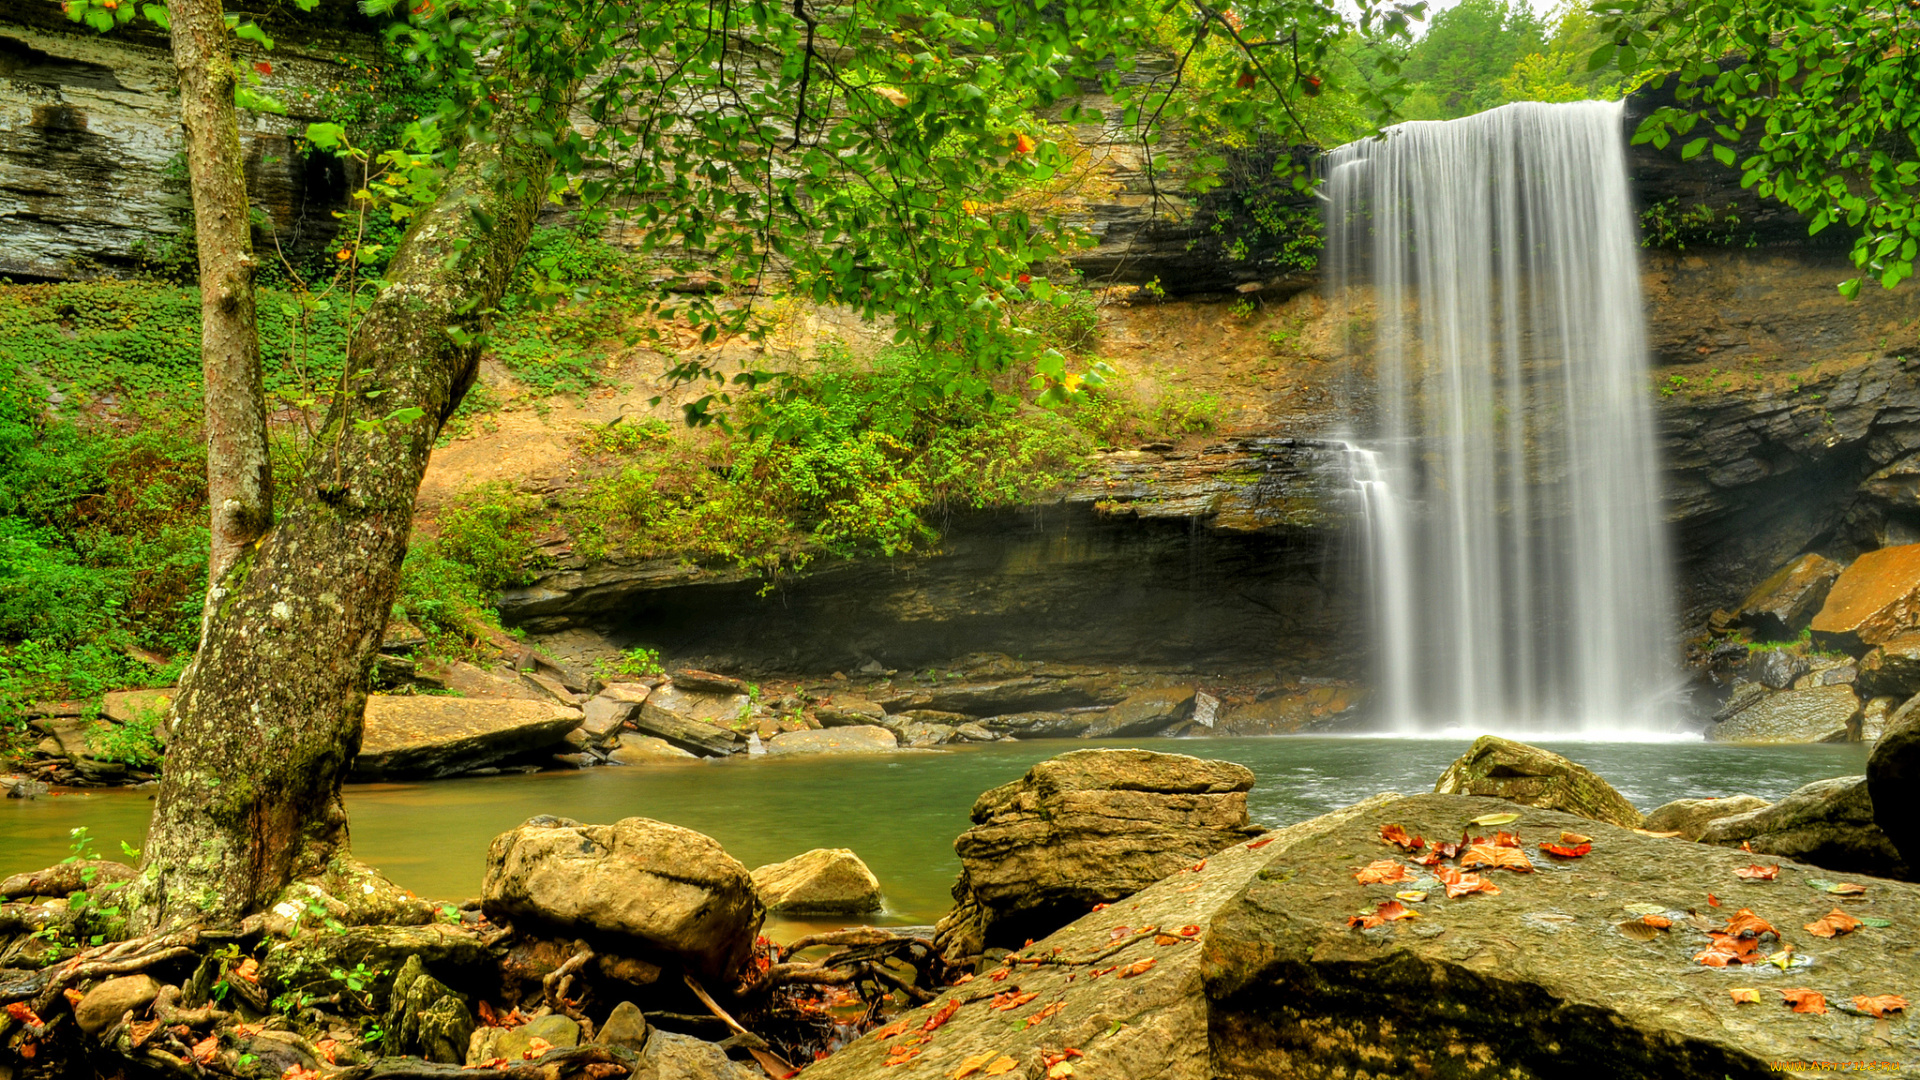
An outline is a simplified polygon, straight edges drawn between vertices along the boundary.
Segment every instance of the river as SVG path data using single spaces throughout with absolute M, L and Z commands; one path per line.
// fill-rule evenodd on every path
M 1070 750 L 1128 745 L 1240 762 L 1259 777 L 1250 798 L 1254 821 L 1273 826 L 1294 823 L 1382 791 L 1429 792 L 1438 774 L 1470 745 L 1470 738 L 1283 737 L 1272 738 L 1111 741 L 1020 741 L 884 755 L 733 759 L 395 784 L 352 785 L 346 793 L 356 855 L 422 896 L 455 900 L 478 895 L 490 839 L 531 816 L 548 813 L 596 823 L 642 815 L 710 834 L 750 868 L 819 847 L 850 847 L 871 866 L 886 892 L 887 908 L 875 921 L 896 924 L 930 923 L 949 907 L 948 889 L 959 867 L 951 841 L 969 825 L 969 809 L 979 793 L 1018 778 L 1033 763 Z M 1538 743 L 1591 767 L 1645 811 L 1674 798 L 1752 794 L 1773 800 L 1813 780 L 1863 773 L 1868 745 L 1737 746 L 1694 742 Z M 120 843 L 143 843 L 152 791 L 111 789 L 28 800 L 0 800 L 0 876 L 41 868 L 67 856 L 72 829 L 85 826 L 99 853 L 119 858 Z

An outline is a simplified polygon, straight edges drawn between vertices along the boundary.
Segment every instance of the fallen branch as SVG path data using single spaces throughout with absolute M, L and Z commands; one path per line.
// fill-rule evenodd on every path
M 593 1023 L 566 995 L 572 986 L 575 974 L 588 963 L 596 958 L 592 948 L 584 942 L 576 942 L 576 953 L 542 980 L 542 989 L 546 1002 L 553 1010 L 569 1017 L 581 1026 L 583 1039 L 591 1039 L 593 1035 Z
M 691 974 L 683 974 L 684 981 L 702 1003 L 734 1032 L 739 1041 L 774 1080 L 784 1080 L 795 1075 L 798 1070 L 774 1052 L 764 1040 L 741 1025 L 715 1001 Z

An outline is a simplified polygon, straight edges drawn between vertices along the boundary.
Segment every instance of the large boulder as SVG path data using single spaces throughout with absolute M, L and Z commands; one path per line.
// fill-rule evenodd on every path
M 622 954 L 667 954 L 707 978 L 731 979 L 749 954 L 764 915 L 747 869 L 705 834 L 645 818 L 627 818 L 610 825 L 587 825 L 563 818 L 539 817 L 495 838 L 490 848 L 482 895 L 483 909 L 490 918 L 540 926 L 559 932 L 618 938 Z
M 1194 711 L 1195 688 L 1191 685 L 1142 690 L 1102 713 L 1079 736 L 1083 738 L 1110 738 L 1153 736 L 1190 717 Z
M 1709 729 L 1708 739 L 1718 742 L 1767 743 L 1808 743 L 1849 741 L 1857 731 L 1861 713 L 1861 703 L 1851 687 L 1843 684 L 1785 691 L 1773 694 Z
M 1603 1076 L 1628 1080 L 1721 1080 L 1775 1076 L 1778 1061 L 1920 1061 L 1920 1036 L 1897 1013 L 1892 1025 L 1848 1011 L 1855 996 L 1912 993 L 1916 984 L 1906 927 L 1920 922 L 1920 887 L 1873 881 L 1858 913 L 1892 920 L 1826 941 L 1802 930 L 1835 908 L 1837 898 L 1808 883 L 1830 877 L 1827 871 L 1783 861 L 1775 882 L 1746 883 L 1734 873 L 1754 862 L 1751 855 L 1656 838 L 1561 813 L 1527 808 L 1507 829 L 1518 834 L 1536 872 L 1485 871 L 1499 891 L 1448 898 L 1437 882 L 1358 883 L 1356 869 L 1386 859 L 1418 876 L 1424 870 L 1381 839 L 1381 827 L 1395 823 L 1411 835 L 1455 838 L 1474 817 L 1514 807 L 1490 800 L 1423 796 L 1401 800 L 1282 849 L 1208 925 L 1202 957 L 1213 1076 L 1331 1078 L 1439 1077 L 1532 1080 Z M 1710 943 L 1697 927 L 1720 928 L 1747 907 L 1781 934 L 1758 943 L 1759 956 L 1790 946 L 1813 963 L 1783 971 L 1764 965 L 1710 968 L 1695 959 Z M 1350 921 L 1407 889 L 1427 893 L 1425 901 L 1405 904 L 1419 916 L 1357 929 Z M 1534 846 L 1565 831 L 1591 836 L 1590 855 L 1558 861 Z M 1804 988 L 1823 994 L 1832 1011 L 1811 1016 L 1788 1011 L 1775 989 Z M 1742 1005 L 1728 991 L 1736 986 L 1760 988 L 1760 1001 Z M 1630 927 L 1645 912 L 1669 921 L 1669 928 Z
M 129 1012 L 143 1013 L 159 994 L 162 987 L 156 980 L 146 974 L 131 974 L 107 979 L 86 993 L 73 1008 L 75 1020 L 81 1030 L 91 1035 L 98 1034 L 119 1021 Z
M 771 913 L 793 914 L 850 915 L 876 911 L 881 907 L 881 889 L 877 878 L 862 860 L 849 849 L 814 849 L 786 861 L 757 868 L 751 872 L 752 881 L 766 910 Z
M 1698 840 L 1709 824 L 1719 819 L 1763 808 L 1770 804 L 1764 798 L 1742 794 L 1724 798 L 1688 798 L 1676 800 L 1663 805 L 1646 815 L 1640 827 L 1649 833 L 1674 833 L 1689 841 Z
M 884 728 L 869 725 L 782 733 L 772 738 L 767 745 L 767 752 L 773 756 L 828 753 L 874 753 L 895 750 L 901 745 L 895 734 Z
M 1863 657 L 1859 665 L 1858 682 L 1866 694 L 1892 696 L 1904 699 L 1920 692 L 1920 633 L 1902 633 L 1876 646 Z
M 1915 698 L 1896 711 L 1870 754 L 1866 775 L 1874 821 L 1910 868 L 1920 868 L 1920 706 L 1920 698 Z
M 1480 737 L 1464 755 L 1449 766 L 1437 781 L 1434 793 L 1496 797 L 1529 806 L 1557 810 L 1629 828 L 1640 827 L 1642 814 L 1594 772 L 1560 755 L 1519 742 L 1489 735 Z
M 1035 765 L 1022 779 L 984 793 L 972 808 L 973 825 L 954 842 L 963 867 L 952 891 L 957 905 L 939 924 L 935 942 L 950 961 L 978 954 L 986 948 L 1044 936 L 1099 904 L 1119 900 L 1258 831 L 1249 825 L 1246 797 L 1254 775 L 1242 766 L 1180 755 L 1118 749 L 1076 751 Z
M 1811 625 L 1814 642 L 1822 647 L 1841 650 L 1857 656 L 1908 631 L 1920 629 L 1920 544 L 1909 544 L 1863 553 L 1839 576 Z
M 650 692 L 637 713 L 628 718 L 627 725 L 645 735 L 656 737 L 696 755 L 712 757 L 726 756 L 747 750 L 747 735 L 733 727 L 748 717 L 752 705 L 748 696 L 699 693 L 668 684 Z
M 980 721 L 980 726 L 998 735 L 1020 739 L 1068 738 L 1080 735 L 1090 727 L 1098 714 L 1093 712 L 1068 713 L 1041 711 L 1008 714 L 990 717 Z
M 1386 795 L 1222 849 L 1133 895 L 1127 902 L 1082 917 L 1018 954 L 1053 962 L 1015 967 L 1001 982 L 975 981 L 951 988 L 926 1007 L 933 1016 L 951 1012 L 948 1021 L 918 1045 L 921 1052 L 890 1064 L 889 1056 L 902 1039 L 874 1032 L 804 1070 L 807 1080 L 950 1080 L 955 1076 L 1044 1077 L 1066 1047 L 1077 1049 L 1069 1075 L 1078 1080 L 1212 1080 L 1208 1003 L 1199 991 L 1204 929 L 1277 853 L 1390 803 L 1398 796 Z M 996 1009 L 992 994 L 979 991 L 981 986 L 1032 998 L 1012 1010 Z
M 438 778 L 488 766 L 513 756 L 559 744 L 583 719 L 581 712 L 550 701 L 509 698 L 473 698 L 372 695 L 368 699 L 360 753 L 353 763 L 352 778 L 361 780 Z
M 1805 628 L 1824 603 L 1832 586 L 1844 569 L 1841 564 L 1818 554 L 1808 553 L 1786 564 L 1758 586 L 1742 601 L 1735 614 L 1735 624 L 1749 629 L 1761 640 L 1789 640 Z
M 1866 778 L 1856 776 L 1825 780 L 1806 785 L 1770 806 L 1714 820 L 1701 832 L 1702 843 L 1736 847 L 1748 845 L 1754 853 L 1789 858 L 1845 873 L 1854 873 L 1908 879 L 1910 865 L 1875 821 L 1875 808 Z

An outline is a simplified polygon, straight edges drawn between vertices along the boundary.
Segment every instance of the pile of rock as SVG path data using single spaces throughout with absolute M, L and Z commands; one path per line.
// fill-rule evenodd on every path
M 1254 774 L 1237 764 L 1138 750 L 1086 750 L 1069 753 L 1034 766 L 1022 779 L 983 794 L 972 808 L 973 825 L 954 842 L 963 867 L 952 891 L 957 905 L 936 927 L 936 944 L 949 963 L 962 963 L 992 947 L 1012 947 L 1031 937 L 1040 937 L 1101 904 L 1117 901 L 1260 831 L 1249 824 L 1246 796 Z

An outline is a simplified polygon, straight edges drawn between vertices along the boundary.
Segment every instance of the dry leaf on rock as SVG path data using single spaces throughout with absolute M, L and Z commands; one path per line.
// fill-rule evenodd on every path
M 1127 966 L 1120 971 L 1119 978 L 1130 978 L 1144 973 L 1156 964 L 1156 959 L 1150 958 L 1141 960 Z
M 1361 884 L 1391 883 L 1411 879 L 1405 866 L 1395 860 L 1376 860 L 1355 874 L 1356 880 Z
M 1592 846 L 1589 842 L 1570 846 L 1545 842 L 1540 842 L 1539 847 L 1551 855 L 1566 858 L 1578 858 L 1583 857 L 1591 852 Z
M 1494 826 L 1507 824 L 1517 821 L 1520 817 L 1519 813 L 1506 812 L 1485 815 L 1470 820 L 1467 824 L 1477 826 Z
M 962 1080 L 974 1074 L 989 1063 L 996 1056 L 996 1051 L 989 1050 L 964 1058 L 959 1065 L 950 1075 L 951 1080 Z
M 1752 988 L 1733 988 L 1728 991 L 1735 1004 L 1748 1003 L 1758 1003 L 1760 999 L 1759 990 Z
M 1011 1057 L 1003 1055 L 992 1062 L 983 1069 L 982 1075 L 987 1076 L 1001 1075 L 1010 1072 L 1017 1067 L 1017 1060 Z
M 1803 988 L 1778 989 L 1785 1002 L 1795 1013 L 1825 1014 L 1828 1010 L 1824 996 L 1812 990 Z
M 1779 868 L 1777 864 L 1765 867 L 1755 864 L 1745 868 L 1736 869 L 1734 872 L 1736 876 L 1746 880 L 1757 881 L 1772 881 L 1777 879 Z
M 1534 868 L 1523 851 L 1516 847 L 1500 846 L 1485 844 L 1474 844 L 1461 856 L 1460 865 L 1464 870 L 1482 866 L 1524 873 L 1533 872 Z
M 1019 1007 L 1034 999 L 1038 996 L 1038 991 L 1021 993 L 1016 990 L 1003 992 L 995 995 L 990 1006 L 995 1011 L 1009 1011 Z
M 1836 908 L 1813 923 L 1805 924 L 1804 929 L 1815 936 L 1827 939 L 1831 939 L 1860 927 L 1863 923 L 1858 919 Z
M 1854 1007 L 1875 1018 L 1884 1018 L 1888 1013 L 1906 1010 L 1908 1003 L 1903 996 L 1887 994 L 1874 996 L 1858 996 L 1851 999 Z
M 1416 851 L 1426 846 L 1424 839 L 1418 836 L 1410 837 L 1400 824 L 1390 824 L 1381 827 L 1381 838 L 1387 842 L 1408 851 Z
M 923 1031 L 931 1032 L 948 1022 L 961 1006 L 958 998 L 950 1000 L 936 1011 L 933 1016 L 926 1021 L 922 1028 Z

